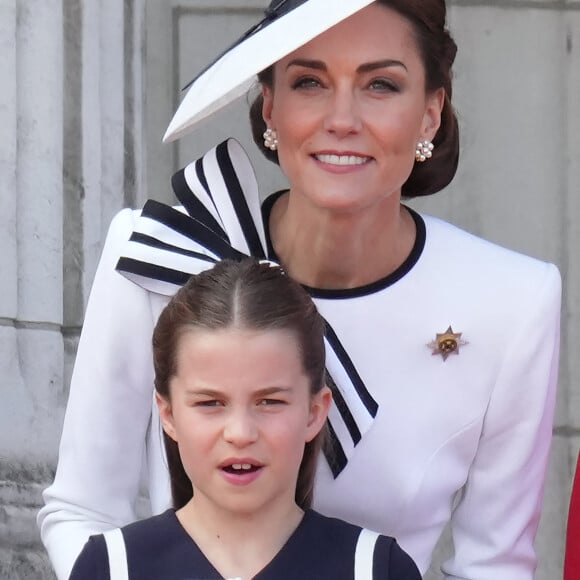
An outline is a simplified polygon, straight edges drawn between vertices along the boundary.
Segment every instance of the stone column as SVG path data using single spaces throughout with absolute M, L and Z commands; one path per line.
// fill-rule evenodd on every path
M 63 107 L 62 62 L 63 38 L 54 30 L 62 30 L 62 8 L 59 0 L 21 0 L 3 3 L 0 21 L 2 77 L 8 90 L 3 97 L 2 110 L 2 219 L 2 259 L 8 270 L 2 269 L 2 287 L 0 341 L 1 386 L 0 425 L 0 544 L 0 577 L 21 578 L 20 571 L 37 570 L 43 557 L 27 547 L 37 542 L 34 523 L 40 488 L 50 475 L 48 458 L 54 455 L 53 443 L 46 435 L 62 405 L 63 346 L 61 333 L 62 313 L 63 234 L 62 229 L 62 127 Z
M 112 216 L 123 206 L 140 204 L 142 164 L 141 128 L 143 0 L 4 0 L 0 5 L 0 74 L 4 84 L 0 96 L 0 204 L 0 438 L 0 577 L 12 580 L 54 578 L 34 523 L 42 489 L 52 482 L 68 389 L 68 383 L 86 301 L 106 231 Z

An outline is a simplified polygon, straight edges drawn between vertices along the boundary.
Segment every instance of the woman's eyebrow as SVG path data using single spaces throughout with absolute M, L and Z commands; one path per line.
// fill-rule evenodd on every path
M 361 73 L 370 72 L 381 68 L 400 67 L 404 68 L 406 71 L 408 70 L 405 64 L 401 61 L 394 59 L 383 59 L 385 60 L 376 61 L 362 64 L 357 68 L 357 72 Z
M 385 59 L 362 64 L 357 69 L 357 73 L 362 73 L 371 72 L 380 68 L 401 67 L 408 71 L 406 66 L 402 61 L 394 59 Z M 299 59 L 294 59 L 287 64 L 287 69 L 293 66 L 299 66 L 324 71 L 328 69 L 324 62 L 319 60 Z
M 326 71 L 327 69 L 326 64 L 322 61 L 317 60 L 299 59 L 294 59 L 287 64 L 286 70 L 292 66 L 299 66 L 307 68 L 311 68 L 319 70 Z

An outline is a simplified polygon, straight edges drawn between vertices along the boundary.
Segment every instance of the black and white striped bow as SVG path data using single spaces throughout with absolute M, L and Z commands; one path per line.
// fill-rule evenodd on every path
M 257 185 L 253 169 L 245 152 L 237 141 L 230 138 L 173 176 L 172 186 L 182 207 L 177 209 L 152 200 L 147 201 L 117 265 L 117 270 L 137 284 L 154 293 L 171 296 L 193 275 L 211 267 L 220 259 L 237 259 L 249 255 L 266 260 L 266 242 Z M 356 446 L 371 426 L 378 410 L 378 405 L 366 388 L 353 363 L 330 325 L 326 321 L 326 363 L 328 383 L 333 393 L 333 402 L 329 415 L 331 446 L 325 453 L 335 479 L 343 469 Z

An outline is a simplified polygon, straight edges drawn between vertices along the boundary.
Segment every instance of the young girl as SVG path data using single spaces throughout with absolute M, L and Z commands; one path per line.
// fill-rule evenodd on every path
M 271 580 L 296 579 L 362 579 L 421 580 L 416 566 L 392 538 L 310 511 L 317 455 L 322 444 L 331 395 L 324 383 L 325 368 L 324 323 L 306 292 L 277 266 L 249 259 L 240 262 L 222 261 L 210 270 L 191 278 L 162 312 L 153 335 L 156 397 L 163 427 L 175 510 L 90 538 L 72 570 L 71 580 L 180 580 L 228 578 Z

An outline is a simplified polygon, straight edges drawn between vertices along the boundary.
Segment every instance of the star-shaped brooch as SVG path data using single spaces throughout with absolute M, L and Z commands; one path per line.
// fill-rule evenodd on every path
M 444 361 L 446 361 L 449 355 L 453 354 L 458 355 L 460 351 L 460 347 L 468 344 L 468 342 L 462 339 L 462 333 L 454 333 L 452 328 L 450 325 L 445 332 L 436 334 L 436 338 L 426 345 L 432 350 L 432 355 L 441 355 Z

